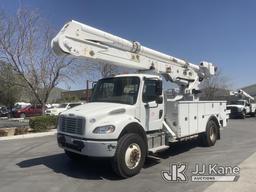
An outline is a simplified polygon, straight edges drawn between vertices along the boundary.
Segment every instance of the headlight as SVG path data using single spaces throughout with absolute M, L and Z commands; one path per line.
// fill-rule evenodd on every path
M 242 108 L 238 108 L 238 112 L 241 112 L 242 110 Z
M 96 127 L 93 131 L 93 133 L 100 134 L 106 134 L 114 132 L 115 128 L 115 126 L 111 125 L 108 125 L 104 126 Z

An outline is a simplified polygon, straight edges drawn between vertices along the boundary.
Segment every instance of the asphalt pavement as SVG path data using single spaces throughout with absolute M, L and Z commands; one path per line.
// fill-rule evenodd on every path
M 230 120 L 228 127 L 221 131 L 221 140 L 217 141 L 216 145 L 209 148 L 201 147 L 196 140 L 189 141 L 174 145 L 168 150 L 158 155 L 160 160 L 149 158 L 146 163 L 140 174 L 128 179 L 122 180 L 115 176 L 108 161 L 103 159 L 84 159 L 84 161 L 79 163 L 74 163 L 65 156 L 62 149 L 58 148 L 56 141 L 56 136 L 47 136 L 39 138 L 34 138 L 4 141 L 0 141 L 0 192 L 30 192 L 32 191 L 41 192 L 45 191 L 50 192 L 68 191 L 66 192 L 81 191 L 101 192 L 114 191 L 130 192 L 175 191 L 194 191 L 198 192 L 206 190 L 214 182 L 193 182 L 189 180 L 181 183 L 177 182 L 167 182 L 162 179 L 161 175 L 162 171 L 169 170 L 169 164 L 184 162 L 188 165 L 188 179 L 190 173 L 194 168 L 196 164 L 213 164 L 233 166 L 238 166 L 256 151 L 256 118 L 248 118 L 244 120 Z

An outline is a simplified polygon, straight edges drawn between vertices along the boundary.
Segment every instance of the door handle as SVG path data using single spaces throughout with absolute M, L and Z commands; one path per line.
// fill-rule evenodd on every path
M 159 110 L 159 119 L 161 119 L 163 114 L 163 110 L 161 110 L 163 109 Z

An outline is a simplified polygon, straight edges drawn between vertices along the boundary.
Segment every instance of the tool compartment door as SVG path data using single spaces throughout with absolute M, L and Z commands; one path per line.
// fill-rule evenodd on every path
M 178 105 L 178 125 L 179 129 L 178 133 L 178 137 L 181 137 L 189 135 L 189 105 L 187 103 L 183 102 L 179 102 Z
M 188 104 L 189 110 L 189 135 L 195 134 L 198 133 L 198 103 L 190 103 Z
M 205 103 L 201 103 L 203 102 L 199 103 L 198 104 L 198 114 L 197 112 L 198 118 L 198 133 L 203 132 L 206 130 L 206 124 L 208 120 L 209 116 L 209 115 L 206 114 L 205 111 L 206 106 Z

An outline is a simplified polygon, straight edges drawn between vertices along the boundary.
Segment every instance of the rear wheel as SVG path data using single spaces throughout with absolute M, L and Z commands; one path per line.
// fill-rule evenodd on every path
M 135 175 L 139 173 L 144 164 L 145 159 L 146 155 L 146 145 L 144 141 L 138 134 L 130 133 L 125 135 L 119 140 L 117 148 L 116 153 L 112 161 L 112 166 L 116 174 L 124 178 L 130 177 Z
M 242 111 L 241 118 L 244 119 L 246 118 L 246 114 L 245 111 Z
M 26 118 L 26 114 L 25 113 L 21 113 L 20 116 L 20 118 Z
M 206 132 L 202 133 L 201 137 L 202 145 L 208 147 L 215 145 L 216 141 L 218 137 L 218 127 L 214 120 L 209 120 L 206 127 Z

